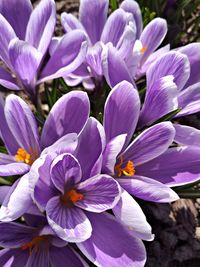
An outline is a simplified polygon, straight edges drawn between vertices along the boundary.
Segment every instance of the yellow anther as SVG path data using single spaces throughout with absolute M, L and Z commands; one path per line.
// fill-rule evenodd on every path
M 37 154 L 36 150 L 30 149 L 30 153 L 29 153 L 23 148 L 19 148 L 17 151 L 16 156 L 15 154 L 15 159 L 20 162 L 23 162 L 27 164 L 32 165 L 33 163 L 37 158 L 38 157 Z
M 123 176 L 121 175 L 130 176 L 134 176 L 135 173 L 134 164 L 133 162 L 129 160 L 125 166 L 126 167 L 122 167 L 123 163 L 123 161 L 122 157 L 120 157 L 120 160 L 119 164 L 115 165 L 115 169 L 114 167 L 115 172 L 118 176 L 119 177 Z
M 144 53 L 147 49 L 146 47 L 142 47 L 140 50 L 140 51 L 143 55 Z
M 16 160 L 20 162 L 23 162 L 27 164 L 32 165 L 30 164 L 31 160 L 31 155 L 28 153 L 27 152 L 25 149 L 21 148 L 20 147 L 17 151 L 16 155 L 15 156 Z

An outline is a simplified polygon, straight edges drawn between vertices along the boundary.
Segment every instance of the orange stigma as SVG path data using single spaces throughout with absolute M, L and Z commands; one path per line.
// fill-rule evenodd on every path
M 37 251 L 38 250 L 40 243 L 47 239 L 47 236 L 38 236 L 34 238 L 33 239 L 31 242 L 24 244 L 26 245 L 21 246 L 22 251 L 23 250 L 27 250 L 28 248 L 30 255 L 35 247 Z
M 124 168 L 123 166 L 122 168 L 123 160 L 121 156 L 120 159 L 120 163 L 114 166 L 116 167 L 114 168 L 115 172 L 118 176 L 119 177 L 123 176 L 121 175 L 130 176 L 134 176 L 135 173 L 134 164 L 133 162 L 129 160 Z
M 79 193 L 74 189 L 71 190 L 63 195 L 62 198 L 62 200 L 65 204 L 69 202 L 69 201 L 74 203 L 78 201 L 83 200 L 84 197 L 83 194 Z
M 147 49 L 146 47 L 142 47 L 140 50 L 140 51 L 143 55 L 144 53 Z
M 34 150 L 30 149 L 31 153 L 30 154 L 23 148 L 19 148 L 17 151 L 16 156 L 15 154 L 15 159 L 20 162 L 23 162 L 29 165 L 32 165 L 35 160 L 36 158 L 37 160 L 37 152 Z

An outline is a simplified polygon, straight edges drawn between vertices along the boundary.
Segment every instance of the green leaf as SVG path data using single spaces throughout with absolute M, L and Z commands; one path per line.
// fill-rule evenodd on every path
M 12 185 L 12 182 L 7 179 L 6 179 L 2 177 L 0 177 L 0 184 L 5 185 Z
M 110 0 L 111 7 L 112 11 L 115 11 L 118 7 L 117 0 Z
M 7 150 L 4 146 L 0 146 L 0 153 L 8 154 Z
M 170 112 L 154 122 L 153 124 L 156 124 L 161 122 L 168 121 L 172 120 L 182 109 L 181 107 L 175 110 Z

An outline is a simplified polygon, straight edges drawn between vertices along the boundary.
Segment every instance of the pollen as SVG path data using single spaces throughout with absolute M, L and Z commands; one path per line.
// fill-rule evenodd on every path
M 142 47 L 140 50 L 140 51 L 143 55 L 144 53 L 147 49 L 146 47 Z
M 124 166 L 123 161 L 122 157 L 121 156 L 119 164 L 115 165 L 115 169 L 114 167 L 115 172 L 119 178 L 120 177 L 123 175 L 128 176 L 134 176 L 135 172 L 134 164 L 133 162 L 129 160 L 125 166 L 126 167 L 122 167 L 123 164 Z
M 15 159 L 19 162 L 23 162 L 29 165 L 32 165 L 36 158 L 37 158 L 37 154 L 35 150 L 30 149 L 31 153 L 30 154 L 23 148 L 19 148 L 17 151 L 16 156 L 15 154 Z
M 45 241 L 47 238 L 47 236 L 38 236 L 34 238 L 33 239 L 31 242 L 29 242 L 22 246 L 21 247 L 22 250 L 29 250 L 30 255 L 35 247 L 36 250 L 40 249 L 39 248 L 39 244 L 40 246 L 41 242 Z
M 24 163 L 32 165 L 30 163 L 31 159 L 31 155 L 28 153 L 27 152 L 25 149 L 21 148 L 20 147 L 17 151 L 17 152 L 15 156 L 16 160 L 20 162 L 24 162 Z
M 73 189 L 69 191 L 62 196 L 62 201 L 65 203 L 71 202 L 74 203 L 78 201 L 83 200 L 84 197 L 83 194 L 82 194 L 78 192 L 74 189 Z

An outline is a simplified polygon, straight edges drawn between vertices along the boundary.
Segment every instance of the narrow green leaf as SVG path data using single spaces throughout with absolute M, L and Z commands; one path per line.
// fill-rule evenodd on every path
M 173 119 L 182 109 L 183 108 L 179 108 L 175 110 L 170 112 L 159 119 L 152 124 L 156 124 L 160 122 L 169 121 Z
M 118 0 L 111 0 L 110 2 L 112 11 L 114 11 L 118 8 L 117 1 Z
M 9 180 L 2 177 L 0 177 L 0 184 L 3 185 L 12 185 L 11 181 L 9 181 Z
M 4 146 L 0 146 L 0 153 L 8 154 L 7 150 Z

